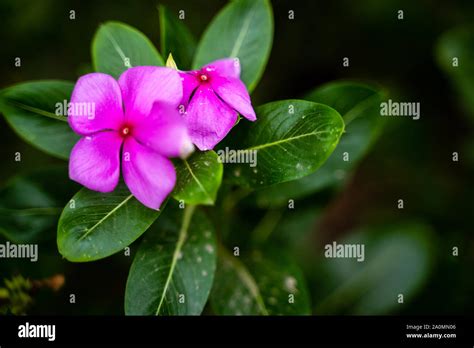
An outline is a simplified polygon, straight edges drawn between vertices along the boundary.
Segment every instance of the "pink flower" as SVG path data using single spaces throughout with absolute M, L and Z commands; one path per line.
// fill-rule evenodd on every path
M 174 167 L 168 157 L 183 156 L 190 153 L 193 147 L 184 122 L 177 109 L 182 99 L 182 85 L 179 75 L 175 70 L 159 67 L 142 67 L 130 68 L 122 74 L 117 82 L 113 77 L 100 73 L 92 73 L 81 77 L 77 82 L 71 97 L 68 120 L 71 127 L 76 133 L 83 136 L 74 147 L 71 153 L 69 165 L 69 177 L 90 189 L 101 192 L 112 192 L 119 182 L 121 164 L 124 181 L 133 195 L 144 205 L 157 210 L 175 186 L 176 175 Z M 84 113 L 84 110 L 95 110 L 94 114 Z
M 186 108 L 185 118 L 192 141 L 201 150 L 207 150 L 211 149 L 224 138 L 236 123 L 239 113 L 251 121 L 256 121 L 256 116 L 251 103 L 250 97 L 245 86 L 240 79 L 240 65 L 237 59 L 229 59 L 216 60 L 198 70 L 180 73 L 183 83 L 183 104 Z

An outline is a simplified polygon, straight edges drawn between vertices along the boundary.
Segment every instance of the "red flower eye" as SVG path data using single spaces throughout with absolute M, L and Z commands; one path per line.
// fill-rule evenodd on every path
M 120 133 L 122 137 L 126 137 L 126 136 L 130 135 L 131 129 L 129 126 L 123 126 L 120 131 Z

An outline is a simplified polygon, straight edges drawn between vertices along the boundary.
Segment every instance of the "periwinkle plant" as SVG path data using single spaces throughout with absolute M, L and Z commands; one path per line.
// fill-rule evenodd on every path
M 100 26 L 92 42 L 92 61 L 95 72 L 81 77 L 75 83 L 53 80 L 26 82 L 0 91 L 0 107 L 9 124 L 26 141 L 49 154 L 69 161 L 69 178 L 84 186 L 68 201 L 57 222 L 57 241 L 59 252 L 70 262 L 86 262 L 101 259 L 122 251 L 143 235 L 130 270 L 125 297 L 125 314 L 165 315 L 183 314 L 200 315 L 209 300 L 215 314 L 311 314 L 310 300 L 302 272 L 288 250 L 270 248 L 260 243 L 253 245 L 253 252 L 235 252 L 235 246 L 227 244 L 234 224 L 232 210 L 238 205 L 241 191 L 268 207 L 337 183 L 334 173 L 341 170 L 347 171 L 361 158 L 378 131 L 378 124 L 370 110 L 355 106 L 375 106 L 383 94 L 375 87 L 356 83 L 338 82 L 316 89 L 304 99 L 281 100 L 254 107 L 250 95 L 262 75 L 270 53 L 273 35 L 273 15 L 269 0 L 236 0 L 229 3 L 212 21 L 197 44 L 181 19 L 160 6 L 161 50 L 166 57 L 171 53 L 177 63 L 169 59 L 167 64 L 148 38 L 136 29 L 120 22 L 108 22 Z M 214 150 L 231 145 L 232 150 L 253 151 L 259 159 L 253 163 L 224 163 Z M 94 104 L 94 115 L 83 114 L 73 106 L 78 103 Z M 62 105 L 69 99 L 72 112 L 68 115 L 56 113 L 56 105 Z M 356 152 L 350 163 L 343 163 L 338 155 L 347 149 Z M 354 125 L 353 131 L 344 136 L 334 155 L 344 130 Z M 343 118 L 353 108 L 350 124 L 345 125 Z M 253 122 L 239 122 L 239 115 Z M 367 140 L 354 145 L 354 138 Z M 17 236 L 26 235 L 20 226 Z M 369 126 L 357 127 L 359 121 Z M 337 100 L 344 100 L 342 108 Z

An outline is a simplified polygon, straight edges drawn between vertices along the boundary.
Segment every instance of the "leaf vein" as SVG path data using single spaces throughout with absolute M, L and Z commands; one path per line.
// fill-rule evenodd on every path
M 127 202 L 127 201 L 133 197 L 134 196 L 130 194 L 129 196 L 114 208 L 103 217 L 89 229 L 86 230 L 86 234 L 85 232 L 84 235 L 79 238 L 79 241 L 84 239 L 86 237 L 99 225 L 104 221 L 111 215 Z

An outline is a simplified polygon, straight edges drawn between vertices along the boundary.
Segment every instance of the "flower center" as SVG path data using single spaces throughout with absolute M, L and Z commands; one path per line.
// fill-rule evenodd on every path
M 207 75 L 203 73 L 199 75 L 199 77 L 202 82 L 204 82 L 208 81 L 208 75 Z
M 130 126 L 126 125 L 124 126 L 120 129 L 120 133 L 122 137 L 126 137 L 130 135 L 131 131 L 131 130 Z

